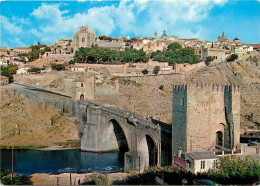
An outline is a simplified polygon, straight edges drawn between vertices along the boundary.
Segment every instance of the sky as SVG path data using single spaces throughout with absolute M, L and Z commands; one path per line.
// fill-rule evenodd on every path
M 22 1 L 0 0 L 0 7 L 1 35 L 0 46 L 16 47 L 17 46 L 29 46 L 38 42 L 45 44 L 53 44 L 59 39 L 72 39 L 75 30 L 84 25 L 94 28 L 97 35 L 105 35 L 113 37 L 125 36 L 134 37 L 141 37 L 143 36 L 152 37 L 155 31 L 161 36 L 165 30 L 168 36 L 177 36 L 181 38 L 198 38 L 202 40 L 216 41 L 218 36 L 224 31 L 226 36 L 232 40 L 237 36 L 241 42 L 248 43 L 260 43 L 260 0 L 172 0 L 130 0 L 114 1 L 110 0 L 104 1 L 99 0 L 57 1 Z

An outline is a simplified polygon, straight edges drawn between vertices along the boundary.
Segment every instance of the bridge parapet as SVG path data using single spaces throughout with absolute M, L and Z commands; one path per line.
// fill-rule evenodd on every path
M 21 84 L 14 84 L 12 88 L 14 89 L 14 93 L 20 94 L 36 101 L 54 105 L 61 109 L 62 112 L 67 112 L 79 119 L 78 131 L 81 142 L 81 150 L 97 152 L 119 149 L 120 151 L 127 152 L 128 160 L 134 160 L 134 162 L 140 161 L 140 164 L 133 164 L 125 163 L 125 170 L 132 168 L 138 171 L 143 171 L 148 165 L 160 165 L 161 159 L 161 131 L 160 127 L 134 113 L 121 109 L 109 106 L 106 106 L 92 102 L 86 101 L 85 102 L 72 100 L 71 97 L 60 93 L 54 92 L 48 90 Z

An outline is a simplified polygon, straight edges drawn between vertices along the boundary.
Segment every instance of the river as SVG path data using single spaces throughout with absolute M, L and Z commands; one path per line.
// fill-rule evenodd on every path
M 77 149 L 71 150 L 14 150 L 14 171 L 16 174 L 29 175 L 35 173 L 43 173 L 56 174 L 68 172 L 75 173 L 82 173 L 95 172 L 104 173 L 119 172 L 123 172 L 124 163 L 124 159 L 123 154 L 117 151 L 101 153 L 84 152 Z M 1 155 L 0 164 L 2 169 L 7 169 L 11 170 L 12 160 L 12 150 L 1 150 Z

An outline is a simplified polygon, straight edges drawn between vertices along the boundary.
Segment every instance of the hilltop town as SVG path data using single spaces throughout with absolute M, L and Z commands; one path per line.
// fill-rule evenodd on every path
M 106 151 L 107 146 L 112 146 L 108 150 L 114 149 L 114 144 L 120 150 L 131 143 L 129 152 L 125 151 L 128 162 L 138 162 L 137 154 L 145 163 L 139 165 L 139 171 L 145 169 L 147 165 L 173 165 L 196 173 L 199 171 L 186 166 L 187 160 L 195 162 L 194 156 L 210 156 L 211 165 L 205 169 L 212 167 L 218 156 L 243 153 L 240 144 L 240 136 L 259 136 L 260 121 L 260 44 L 244 43 L 237 37 L 232 40 L 226 37 L 224 32 L 213 41 L 202 41 L 197 38 L 185 39 L 174 36 L 168 36 L 166 30 L 160 38 L 155 31 L 154 37 L 123 37 L 115 38 L 103 35 L 97 36 L 94 29 L 82 25 L 74 34 L 72 39 L 59 39 L 54 45 L 47 45 L 39 43 L 26 47 L 1 47 L 1 99 L 0 108 L 5 111 L 1 113 L 1 145 L 6 147 L 15 145 L 19 146 L 46 147 L 61 146 L 80 147 L 88 152 L 89 145 L 95 153 L 101 149 Z M 132 125 L 126 129 L 131 130 L 136 127 L 135 132 L 121 132 L 120 135 L 125 135 L 126 141 L 130 138 L 132 142 L 124 142 L 116 143 L 117 136 L 110 136 L 100 129 L 95 129 L 99 138 L 106 136 L 106 148 L 96 142 L 94 132 L 90 132 L 93 128 L 86 129 L 85 124 L 94 124 L 102 126 L 102 122 L 108 121 L 114 127 L 114 131 L 120 131 L 114 121 L 107 119 L 115 115 L 122 120 L 126 118 L 126 124 Z M 144 143 L 139 136 L 142 132 L 150 135 L 155 142 L 151 143 L 156 152 L 151 155 L 149 143 L 146 152 L 140 150 Z M 163 148 L 166 154 L 159 154 Z M 162 162 L 161 155 L 166 157 Z M 162 136 L 157 141 L 156 136 Z M 29 94 L 31 90 L 37 92 Z M 187 154 L 185 159 L 182 154 Z M 150 139 L 146 138 L 147 144 Z

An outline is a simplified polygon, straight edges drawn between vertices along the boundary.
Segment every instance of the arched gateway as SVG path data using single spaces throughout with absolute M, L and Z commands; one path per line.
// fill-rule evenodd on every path
M 96 152 L 108 151 L 117 149 L 121 151 L 122 154 L 124 154 L 124 166 L 125 170 L 132 171 L 143 171 L 146 167 L 156 165 L 160 165 L 160 148 L 161 144 L 160 133 L 160 127 L 146 120 L 135 117 L 128 112 L 109 107 L 93 106 L 87 106 L 86 113 L 86 121 L 82 129 L 83 134 L 81 138 L 81 150 Z

